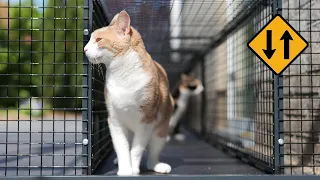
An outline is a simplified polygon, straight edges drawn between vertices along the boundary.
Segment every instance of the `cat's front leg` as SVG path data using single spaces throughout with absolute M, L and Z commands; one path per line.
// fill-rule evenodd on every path
M 108 118 L 109 127 L 111 135 L 114 148 L 117 155 L 118 161 L 118 170 L 117 175 L 122 176 L 131 176 L 132 174 L 132 168 L 130 154 L 130 149 L 129 140 L 128 133 L 129 135 L 128 129 L 121 124 L 116 118 L 112 118 Z
M 130 150 L 131 157 L 132 169 L 133 175 L 138 175 L 140 172 L 140 166 L 141 160 L 144 150 L 145 150 L 150 138 L 154 127 L 154 123 L 148 124 L 143 123 L 139 124 L 136 130 L 135 130 L 132 144 L 131 151 Z

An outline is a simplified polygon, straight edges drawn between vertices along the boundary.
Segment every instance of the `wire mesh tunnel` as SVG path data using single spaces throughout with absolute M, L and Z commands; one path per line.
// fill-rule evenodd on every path
M 146 47 L 152 58 L 164 67 L 168 75 L 172 95 L 178 94 L 181 73 L 193 74 L 204 84 L 204 91 L 200 95 L 191 97 L 186 114 L 181 122 L 181 129 L 188 139 L 183 142 L 168 142 L 161 158 L 173 165 L 173 174 L 256 174 L 272 173 L 281 174 L 320 174 L 319 143 L 319 79 L 318 71 L 320 2 L 315 0 L 177 0 L 115 0 L 0 0 L 0 172 L 0 176 L 73 175 L 109 174 L 110 168 L 113 164 L 114 152 L 107 122 L 108 114 L 104 97 L 105 79 L 105 65 L 92 65 L 83 54 L 83 47 L 94 30 L 109 24 L 114 15 L 124 9 L 129 13 L 131 20 L 131 25 L 139 31 Z M 280 75 L 274 75 L 264 63 L 250 51 L 247 44 L 276 14 L 280 14 L 309 42 L 309 47 Z
M 87 171 L 87 165 L 82 165 L 82 157 L 88 158 L 88 154 L 83 154 L 82 135 L 82 113 L 86 114 L 88 110 L 87 106 L 82 106 L 82 101 L 88 101 L 88 94 L 83 95 L 83 90 L 88 88 L 88 83 L 83 84 L 82 77 L 88 77 L 88 72 L 84 72 L 88 64 L 83 62 L 83 33 L 84 20 L 89 16 L 84 14 L 85 7 L 83 1 L 37 1 L 37 6 L 35 1 L 4 1 L 0 0 L 0 74 L 1 79 L 0 88 L 1 107 L 0 122 L 0 159 L 0 176 L 11 176 L 38 175 L 79 175 Z
M 319 174 L 318 146 L 319 142 L 318 108 L 317 99 L 316 70 L 315 66 L 318 60 L 316 51 L 318 34 L 319 29 L 316 24 L 319 20 L 319 16 L 315 14 L 319 5 L 317 1 L 303 1 L 299 0 L 289 1 L 255 1 L 251 6 L 250 15 L 246 15 L 245 19 L 240 18 L 239 23 L 232 27 L 232 31 L 223 32 L 224 39 L 214 44 L 205 56 L 202 69 L 193 69 L 205 83 L 206 91 L 203 97 L 205 103 L 203 116 L 199 111 L 195 111 L 199 104 L 199 99 L 194 99 L 190 104 L 188 127 L 199 133 L 204 133 L 208 141 L 217 144 L 243 158 L 268 172 L 288 174 Z M 252 38 L 275 14 L 280 14 L 309 42 L 309 46 L 303 54 L 297 58 L 281 76 L 276 76 L 247 48 L 247 44 Z M 231 10 L 235 7 L 230 5 Z

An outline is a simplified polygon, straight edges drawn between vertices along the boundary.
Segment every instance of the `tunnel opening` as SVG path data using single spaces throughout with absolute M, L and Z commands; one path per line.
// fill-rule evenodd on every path
M 115 14 L 125 9 L 130 16 L 132 25 L 141 35 L 147 50 L 155 61 L 162 65 L 167 73 L 170 85 L 170 91 L 175 99 L 180 98 L 181 74 L 196 78 L 204 88 L 200 93 L 189 97 L 186 111 L 176 127 L 161 156 L 162 161 L 169 163 L 172 167 L 172 173 L 165 177 L 204 177 L 208 175 L 256 175 L 270 174 L 293 175 L 320 175 L 319 144 L 319 57 L 319 2 L 315 0 L 201 0 L 76 0 L 72 1 L 60 0 L 0 0 L 0 88 L 0 176 L 51 176 L 55 178 L 74 176 L 108 177 L 116 175 L 117 167 L 107 119 L 108 115 L 104 94 L 106 69 L 104 65 L 92 65 L 83 54 L 83 47 L 88 41 L 92 32 L 97 29 L 108 25 Z M 248 47 L 248 43 L 275 15 L 281 15 L 310 45 L 281 75 L 274 74 Z M 145 169 L 145 155 L 142 162 L 142 175 L 160 175 Z M 198 90 L 195 82 L 184 87 L 192 91 Z

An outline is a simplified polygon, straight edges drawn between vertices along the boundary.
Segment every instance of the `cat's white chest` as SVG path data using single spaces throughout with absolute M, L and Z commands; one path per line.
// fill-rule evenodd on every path
M 114 73 L 107 72 L 106 85 L 108 92 L 109 106 L 108 104 L 109 112 L 119 120 L 125 122 L 129 126 L 133 126 L 129 124 L 136 124 L 134 123 L 142 120 L 143 114 L 140 107 L 145 103 L 145 96 L 148 91 L 147 86 L 151 79 L 150 75 L 147 74 L 143 69 L 139 61 L 135 59 L 131 59 L 128 65 L 123 67 L 128 67 L 127 69 L 125 68 L 118 72 Z M 129 127 L 130 129 L 135 127 Z
M 146 74 L 145 77 L 141 76 L 140 78 L 134 79 L 136 78 L 131 79 L 131 78 L 127 79 L 128 86 L 122 86 L 116 83 L 111 82 L 107 84 L 109 103 L 109 112 L 119 120 L 125 123 L 129 129 L 133 130 L 135 129 L 134 125 L 141 121 L 143 117 L 143 113 L 141 110 L 141 105 L 146 102 L 144 98 L 147 91 L 146 85 L 150 80 Z

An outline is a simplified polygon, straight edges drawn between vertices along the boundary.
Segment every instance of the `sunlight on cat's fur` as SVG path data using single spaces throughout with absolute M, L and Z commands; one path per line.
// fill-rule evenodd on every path
M 171 169 L 170 165 L 159 161 L 159 156 L 165 144 L 169 129 L 169 123 L 173 110 L 173 99 L 169 91 L 169 85 L 167 75 L 162 66 L 153 60 L 146 50 L 142 39 L 140 35 L 130 24 L 130 17 L 126 11 L 122 11 L 114 17 L 109 26 L 98 29 L 92 33 L 89 41 L 84 48 L 85 53 L 90 62 L 94 64 L 106 64 L 106 77 L 105 96 L 107 107 L 109 113 L 108 122 L 111 135 L 114 147 L 118 160 L 118 175 L 123 176 L 138 175 L 142 155 L 146 147 L 148 147 L 148 160 L 147 165 L 149 169 L 159 173 L 169 173 Z

